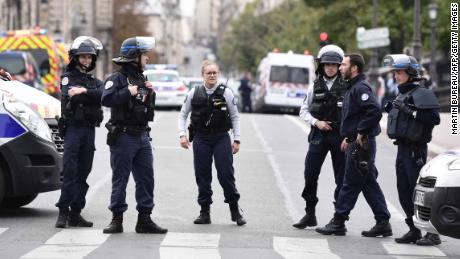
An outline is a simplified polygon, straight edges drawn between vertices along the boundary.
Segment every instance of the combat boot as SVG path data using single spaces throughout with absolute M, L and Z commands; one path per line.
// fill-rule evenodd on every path
M 246 221 L 240 212 L 240 208 L 238 205 L 238 203 L 234 202 L 236 203 L 231 203 L 229 204 L 231 215 L 231 219 L 232 221 L 237 223 L 238 226 L 241 226 L 246 224 L 247 223 Z
M 320 227 L 315 229 L 316 231 L 317 232 L 324 235 L 331 235 L 333 234 L 339 236 L 344 236 L 347 231 L 347 230 L 344 223 L 345 221 L 346 220 L 335 218 L 335 217 L 331 219 L 331 221 L 324 227 Z
M 168 232 L 168 230 L 163 228 L 162 228 L 152 221 L 151 216 L 150 218 L 150 213 L 139 213 L 138 216 L 138 220 L 136 225 L 135 230 L 138 233 L 143 233 L 160 234 L 164 234 Z
M 300 229 L 305 229 L 306 227 L 310 227 L 317 226 L 317 220 L 315 215 L 315 211 L 314 207 L 307 206 L 306 209 L 306 213 L 304 217 L 297 223 L 293 224 L 293 227 Z
M 58 228 L 66 228 L 67 224 L 67 222 L 69 214 L 69 209 L 67 208 L 59 208 L 59 213 L 58 218 L 55 224 L 55 227 Z
M 426 233 L 426 235 L 420 239 L 416 241 L 416 244 L 419 246 L 432 246 L 441 244 L 441 240 L 438 234 L 430 233 Z
M 376 237 L 381 236 L 383 237 L 392 236 L 392 231 L 391 224 L 387 221 L 379 221 L 381 222 L 377 222 L 376 225 L 372 227 L 369 231 L 362 231 L 362 236 L 369 237 Z
M 113 215 L 111 223 L 105 228 L 104 227 L 103 233 L 107 234 L 122 233 L 123 231 L 123 224 L 122 226 L 123 220 L 123 213 L 113 213 Z
M 409 243 L 414 243 L 414 245 L 417 241 L 419 239 L 423 236 L 421 236 L 421 231 L 415 227 L 413 222 L 412 218 L 406 218 L 405 221 L 407 225 L 408 225 L 410 230 L 400 238 L 395 238 L 395 242 L 398 243 L 408 244 Z
M 81 210 L 79 209 L 71 209 L 68 219 L 68 225 L 74 227 L 91 227 L 93 226 L 93 222 L 88 221 L 84 219 L 81 215 Z
M 202 206 L 201 208 L 200 215 L 194 220 L 194 224 L 211 224 L 210 213 L 210 207 L 208 206 Z

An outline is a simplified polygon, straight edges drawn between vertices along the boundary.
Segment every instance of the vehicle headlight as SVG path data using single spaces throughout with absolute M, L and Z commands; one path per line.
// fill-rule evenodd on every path
M 24 103 L 17 100 L 13 98 L 5 98 L 4 103 L 4 108 L 8 111 L 17 119 L 28 129 L 33 133 L 41 138 L 46 140 L 52 142 L 50 130 L 46 122 L 37 113 Z
M 451 170 L 460 170 L 460 158 L 458 159 L 457 159 L 450 163 L 448 169 Z

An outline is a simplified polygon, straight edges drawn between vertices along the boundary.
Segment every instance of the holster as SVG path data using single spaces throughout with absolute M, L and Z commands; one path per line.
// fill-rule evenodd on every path
M 368 137 L 364 136 L 362 140 L 363 142 L 363 146 L 360 146 L 355 140 L 353 144 L 354 145 L 354 149 L 352 152 L 352 157 L 355 165 L 357 169 L 361 176 L 365 177 L 368 174 L 369 170 L 369 158 L 370 160 L 369 152 L 369 148 Z
M 111 123 L 113 122 L 109 121 L 105 124 L 105 126 L 108 130 L 107 137 L 107 145 L 109 145 L 110 146 L 115 144 L 118 137 L 119 137 L 121 130 L 120 132 L 120 128 L 113 124 Z
M 195 134 L 195 130 L 192 124 L 190 124 L 188 128 L 189 134 L 189 142 L 192 142 L 194 138 Z

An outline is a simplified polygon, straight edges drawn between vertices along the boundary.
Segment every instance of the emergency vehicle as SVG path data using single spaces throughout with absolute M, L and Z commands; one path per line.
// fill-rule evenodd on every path
M 45 92 L 55 97 L 58 97 L 60 92 L 60 83 L 61 69 L 62 65 L 58 56 L 56 44 L 45 32 L 47 31 L 38 27 L 31 30 L 14 30 L 0 33 L 0 51 L 12 50 L 16 50 L 30 52 L 34 58 L 39 68 L 42 84 L 45 85 Z
M 314 56 L 307 54 L 294 54 L 291 50 L 287 53 L 271 52 L 261 60 L 258 67 L 256 76 L 255 97 L 255 105 L 254 110 L 260 112 L 271 111 L 294 112 L 299 110 L 306 95 L 308 88 L 313 86 L 315 75 L 315 71 Z
M 60 101 L 42 92 L 17 81 L 0 81 L 0 207 L 14 208 L 23 206 L 33 201 L 39 193 L 51 191 L 59 189 L 61 185 L 62 153 L 58 151 L 53 138 L 54 134 L 46 120 L 42 116 L 53 116 L 52 112 L 39 114 L 35 110 L 19 99 L 28 99 L 36 105 L 35 109 L 44 111 L 51 110 Z M 38 109 L 39 105 L 47 107 Z
M 20 51 L 6 51 L 4 52 L 0 52 L 0 67 L 4 69 L 10 73 L 13 80 L 16 80 L 26 84 L 39 90 L 44 91 L 44 87 L 41 83 L 41 79 L 39 70 L 34 58 L 31 53 Z

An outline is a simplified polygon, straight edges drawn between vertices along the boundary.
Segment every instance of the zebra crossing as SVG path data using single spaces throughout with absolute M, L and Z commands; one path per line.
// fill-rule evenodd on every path
M 52 236 L 43 244 L 25 254 L 20 257 L 22 259 L 41 258 L 84 258 L 97 249 L 103 244 L 110 241 L 110 235 L 103 234 L 101 229 L 63 229 Z M 168 232 L 163 238 L 158 248 L 161 259 L 197 258 L 202 259 L 222 259 L 219 249 L 230 245 L 220 243 L 222 233 L 192 233 Z M 331 248 L 327 237 L 319 236 L 316 238 L 310 238 L 272 236 L 272 253 L 286 259 L 320 258 L 335 259 L 340 259 L 347 252 Z M 394 243 L 392 239 L 376 239 L 376 246 L 382 246 L 386 253 L 382 255 L 388 258 L 395 258 L 402 259 L 423 257 L 438 258 L 443 258 L 447 256 L 437 247 L 423 247 L 412 245 L 407 245 Z M 2 235 L 7 234 L 8 228 L 0 228 L 0 240 Z

